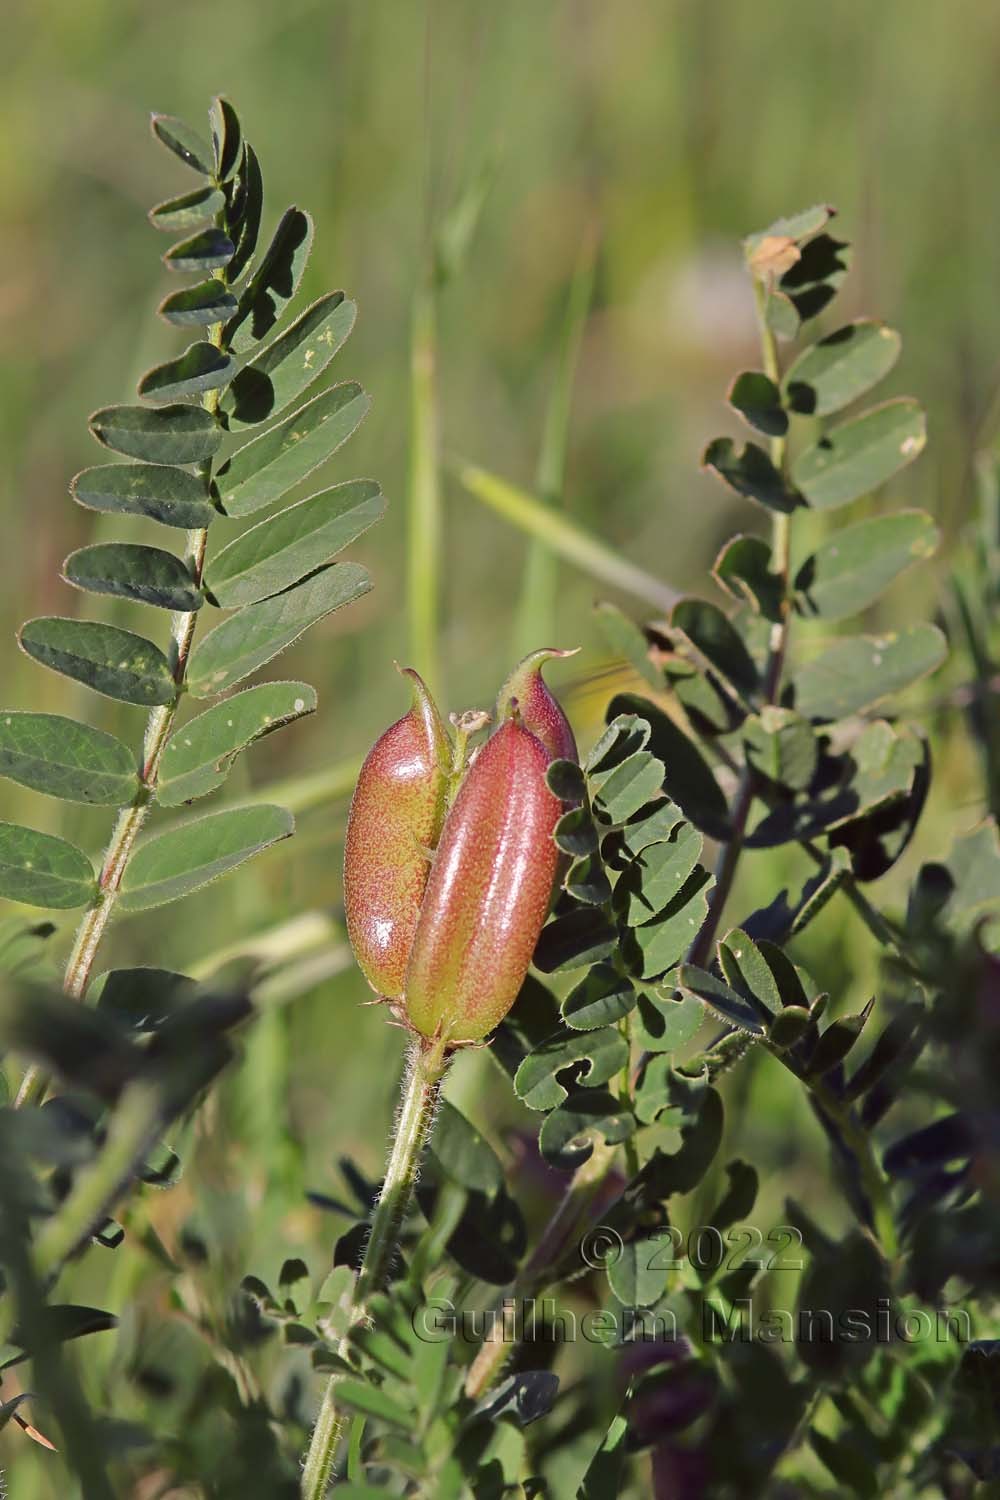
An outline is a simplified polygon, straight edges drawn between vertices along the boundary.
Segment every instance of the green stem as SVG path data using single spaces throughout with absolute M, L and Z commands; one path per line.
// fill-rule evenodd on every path
M 439 418 L 436 367 L 436 313 L 434 288 L 426 277 L 416 291 L 412 322 L 410 373 L 410 468 L 408 488 L 409 535 L 408 540 L 407 594 L 411 658 L 435 697 L 441 688 L 438 643 L 438 624 L 442 538 Z
M 337 1351 L 343 1359 L 350 1355 L 350 1331 L 369 1320 L 369 1301 L 386 1283 L 401 1227 L 409 1206 L 420 1163 L 432 1129 L 442 1081 L 447 1063 L 436 1051 L 426 1051 L 415 1041 L 411 1046 L 401 1093 L 399 1111 L 381 1193 L 373 1214 L 371 1230 L 353 1292 L 349 1325 Z M 301 1485 L 302 1500 L 323 1500 L 331 1483 L 334 1463 L 345 1420 L 337 1405 L 337 1390 L 343 1375 L 334 1373 L 329 1379 L 304 1464 Z
M 874 1235 L 885 1259 L 891 1266 L 899 1256 L 899 1245 L 889 1181 L 883 1172 L 873 1148 L 870 1135 L 861 1125 L 850 1106 L 839 1099 L 822 1081 L 805 1081 L 825 1114 L 833 1121 L 857 1164 L 863 1189 L 871 1205 Z

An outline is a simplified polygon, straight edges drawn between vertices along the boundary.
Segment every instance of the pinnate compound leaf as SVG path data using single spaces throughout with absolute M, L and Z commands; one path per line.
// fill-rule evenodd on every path
M 616 1027 L 608 1027 L 584 1032 L 561 1032 L 551 1037 L 528 1055 L 517 1070 L 513 1084 L 520 1099 L 531 1109 L 547 1112 L 566 1100 L 568 1089 L 558 1077 L 565 1069 L 574 1069 L 574 1082 L 592 1087 L 605 1083 L 624 1067 L 628 1060 L 628 1043 Z
M 252 259 L 258 240 L 263 203 L 263 184 L 258 158 L 248 142 L 236 179 L 237 194 L 236 201 L 238 206 L 229 226 L 236 242 L 236 251 L 227 269 L 227 280 L 234 285 L 240 278 Z
M 712 574 L 719 586 L 737 603 L 741 605 L 749 603 L 753 610 L 772 622 L 780 621 L 782 602 L 782 579 L 770 569 L 772 553 L 769 545 L 761 537 L 739 534 L 727 540 L 713 564 Z
M 66 717 L 52 714 L 8 711 L 0 714 L 0 775 L 47 795 L 82 803 L 122 806 L 130 801 L 138 786 L 136 759 L 131 750 L 112 735 Z
M 159 648 L 140 635 L 109 625 L 58 617 L 42 617 L 26 622 L 19 634 L 19 643 L 25 652 L 43 665 L 81 682 L 108 697 L 129 703 L 150 706 L 171 702 L 178 691 L 167 658 Z
M 782 406 L 780 389 L 764 372 L 743 372 L 735 380 L 728 394 L 728 401 L 752 428 L 770 437 L 782 436 L 788 431 L 788 417 Z
M 655 917 L 639 926 L 627 929 L 622 950 L 631 969 L 640 979 L 653 980 L 661 978 L 682 959 L 707 916 L 708 909 L 707 896 L 712 886 L 712 877 L 699 864 L 676 897 Z
M 225 97 L 217 96 L 210 105 L 209 116 L 214 158 L 215 176 L 218 182 L 227 182 L 234 176 L 241 161 L 243 144 L 242 131 L 237 113 L 231 103 Z
M 664 764 L 646 751 L 640 751 L 606 771 L 591 773 L 590 781 L 595 807 L 601 817 L 613 824 L 624 824 L 659 793 L 664 779 Z
M 224 783 L 237 756 L 258 739 L 314 711 L 317 703 L 315 690 L 307 684 L 293 681 L 262 684 L 245 690 L 207 710 L 175 731 L 165 750 L 157 790 L 157 799 L 162 806 L 176 806 L 212 792 Z
M 677 896 L 698 867 L 704 843 L 703 836 L 690 824 L 681 821 L 673 829 L 669 838 L 649 845 L 634 857 L 619 881 L 615 893 L 615 905 L 627 925 L 634 927 L 649 921 L 666 908 Z
M 213 154 L 209 145 L 200 134 L 178 118 L 154 113 L 151 117 L 151 126 L 154 136 L 187 166 L 204 176 L 213 176 Z
M 765 1021 L 783 1008 L 783 1000 L 775 977 L 763 953 L 743 930 L 735 927 L 719 945 L 719 962 L 728 985 L 751 1004 Z
M 735 1026 L 754 1035 L 764 1035 L 764 1029 L 755 1006 L 712 973 L 689 964 L 684 964 L 677 971 L 676 979 L 680 988 L 701 1000 L 726 1021 Z
M 802 564 L 794 581 L 801 613 L 832 620 L 841 619 L 866 609 L 902 573 L 916 562 L 933 556 L 940 534 L 931 517 L 922 510 L 905 510 L 874 517 L 837 531 Z
M 212 458 L 221 444 L 223 433 L 211 413 L 201 407 L 179 404 L 153 409 L 141 406 L 113 406 L 96 411 L 88 421 L 92 433 L 103 445 L 124 455 L 158 464 L 193 464 Z
M 792 410 L 809 415 L 823 416 L 838 411 L 866 393 L 892 369 L 900 353 L 901 341 L 898 333 L 879 322 L 859 319 L 828 335 L 801 353 L 789 369 L 783 383 L 785 401 Z
M 702 459 L 703 466 L 710 468 L 736 492 L 755 501 L 770 510 L 789 513 L 802 503 L 799 495 L 787 485 L 768 455 L 755 443 L 747 442 L 740 454 L 729 437 L 715 439 L 706 449 Z
M 603 600 L 594 607 L 599 626 L 613 650 L 617 651 L 656 691 L 662 691 L 664 686 L 663 672 L 650 658 L 648 641 L 640 628 L 614 604 Z
M 174 611 L 192 612 L 200 608 L 204 600 L 185 563 L 173 553 L 149 546 L 121 543 L 102 543 L 77 550 L 68 556 L 63 565 L 63 576 L 70 583 L 89 592 L 119 596 Z
M 648 742 L 650 750 L 664 765 L 663 789 L 693 824 L 711 837 L 726 839 L 729 835 L 728 809 L 725 797 L 700 749 L 661 708 L 639 695 L 617 694 L 607 708 L 607 716 L 612 719 L 626 715 L 633 715 L 646 722 L 649 731 Z M 632 835 L 626 830 L 626 839 Z
M 758 715 L 748 718 L 744 723 L 742 733 L 747 762 L 758 774 L 773 784 L 795 790 L 803 790 L 809 786 L 818 764 L 819 747 L 812 725 L 798 713 L 766 704 Z
M 587 1031 L 613 1025 L 635 1007 L 637 997 L 630 980 L 608 963 L 597 963 L 574 988 L 563 1002 L 562 1015 L 567 1026 L 574 1030 Z
M 218 516 L 218 512 L 206 494 L 203 480 L 183 469 L 158 463 L 103 465 L 84 470 L 73 479 L 70 488 L 73 498 L 85 507 L 96 511 L 146 516 L 162 524 L 187 529 L 204 529 Z
M 191 344 L 182 356 L 152 368 L 139 382 L 138 391 L 140 396 L 155 402 L 171 402 L 223 387 L 231 380 L 237 369 L 237 362 L 210 343 L 202 341 Z
M 818 657 L 800 667 L 794 676 L 795 704 L 798 712 L 810 718 L 836 720 L 857 713 L 936 670 L 947 654 L 947 641 L 937 626 L 920 624 L 885 636 L 855 636 L 836 641 Z
M 716 673 L 742 697 L 753 695 L 759 685 L 757 669 L 741 636 L 724 612 L 712 603 L 694 598 L 685 598 L 678 603 L 671 615 L 671 628 L 682 633 L 685 639 Z
M 159 315 L 176 326 L 205 326 L 217 323 L 231 315 L 237 305 L 235 298 L 217 278 L 212 277 L 192 287 L 186 287 L 171 294 L 163 300 L 158 309 Z
M 238 353 L 244 353 L 269 333 L 297 291 L 312 245 L 314 231 L 311 216 L 296 207 L 290 207 L 283 215 L 269 247 L 239 300 L 239 309 L 223 331 L 226 345 Z
M 25 904 L 54 909 L 73 909 L 87 904 L 96 893 L 95 871 L 86 855 L 72 844 L 60 838 L 18 825 L 2 823 L 0 827 L 0 896 Z
M 218 188 L 210 184 L 203 186 L 159 204 L 149 211 L 148 217 L 155 228 L 169 232 L 194 228 L 215 217 L 225 206 L 225 197 Z
M 250 529 L 218 553 L 206 572 L 206 587 L 214 602 L 226 609 L 250 604 L 286 589 L 327 562 L 360 536 L 383 515 L 386 502 L 376 481 L 358 480 L 345 483 L 303 500 Z
M 538 1141 L 540 1151 L 545 1161 L 562 1171 L 573 1171 L 589 1159 L 593 1152 L 593 1136 L 599 1136 L 612 1146 L 630 1138 L 636 1127 L 635 1116 L 606 1088 L 587 1087 L 572 1090 L 564 1102 L 548 1113 L 539 1130 Z
M 213 227 L 201 231 L 173 246 L 162 258 L 167 269 L 178 273 L 205 272 L 225 266 L 232 258 L 235 248 L 229 237 L 223 230 Z
M 356 304 L 339 291 L 320 298 L 250 363 L 242 368 L 220 402 L 220 409 L 228 426 L 232 429 L 257 425 L 278 414 L 301 395 L 326 368 L 348 337 L 356 319 Z
M 654 1235 L 633 1240 L 622 1246 L 620 1255 L 608 1259 L 607 1272 L 609 1285 L 616 1299 L 626 1307 L 647 1307 L 656 1302 L 664 1293 L 670 1266 L 671 1252 L 670 1241 Z
M 249 607 L 224 621 L 198 643 L 192 656 L 187 679 L 189 689 L 195 697 L 215 696 L 228 690 L 291 645 L 310 626 L 333 611 L 357 599 L 370 590 L 371 581 L 365 569 L 353 563 L 339 563 L 319 573 L 283 593 Z
M 919 456 L 926 444 L 926 426 L 924 413 L 917 402 L 909 398 L 899 398 L 874 408 L 852 420 L 832 428 L 816 443 L 799 455 L 792 468 L 793 481 L 814 509 L 830 509 L 846 504 L 874 490 Z
M 228 810 L 190 821 L 148 840 L 136 849 L 122 882 L 120 904 L 125 911 L 141 911 L 181 898 L 210 883 L 274 843 L 292 835 L 295 821 L 285 809 L 267 804 Z
M 666 986 L 661 990 L 647 989 L 641 993 L 632 1024 L 633 1041 L 644 1051 L 657 1053 L 672 1052 L 683 1046 L 695 1036 L 705 1019 L 704 1007 L 698 998 L 692 995 L 674 998 L 676 992 Z
M 369 410 L 370 399 L 357 382 L 346 382 L 327 390 L 241 448 L 221 466 L 214 478 L 224 512 L 233 517 L 247 516 L 276 500 L 332 455 L 355 430 Z

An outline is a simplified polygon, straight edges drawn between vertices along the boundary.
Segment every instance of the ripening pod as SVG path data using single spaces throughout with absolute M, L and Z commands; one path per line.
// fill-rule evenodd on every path
M 543 680 L 541 673 L 546 660 L 573 656 L 577 652 L 552 648 L 540 648 L 527 656 L 515 669 L 499 691 L 496 709 L 496 723 L 501 726 L 515 704 L 522 724 L 543 743 L 551 759 L 565 759 L 578 762 L 578 752 L 573 732 L 561 707 Z
M 447 1046 L 480 1040 L 504 1018 L 520 990 L 548 909 L 557 871 L 558 851 L 552 835 L 564 808 L 547 786 L 546 771 L 552 757 L 546 746 L 515 717 L 508 717 L 480 750 L 467 773 L 445 822 L 425 893 L 405 984 L 405 1010 L 410 1025 L 427 1038 L 437 1038 Z
M 438 842 L 444 820 L 452 753 L 450 740 L 428 691 L 418 674 L 410 668 L 401 671 L 409 681 L 413 701 L 410 711 L 379 738 L 363 764 L 352 801 L 345 838 L 344 863 L 344 897 L 348 935 L 357 960 L 371 987 L 382 997 L 397 999 L 402 995 L 408 961 L 430 868 L 430 856 Z

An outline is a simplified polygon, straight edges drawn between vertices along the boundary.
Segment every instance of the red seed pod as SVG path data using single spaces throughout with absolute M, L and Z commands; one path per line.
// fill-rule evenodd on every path
M 406 978 L 405 1008 L 410 1024 L 427 1038 L 438 1038 L 449 1045 L 480 1040 L 500 1022 L 513 1004 L 524 978 L 549 907 L 559 856 L 552 835 L 563 808 L 544 780 L 550 757 L 545 745 L 514 718 L 508 718 L 478 753 L 465 778 L 445 822 L 425 894 Z
M 364 761 L 353 797 L 346 830 L 344 858 L 344 897 L 348 935 L 359 966 L 373 989 L 382 996 L 394 1000 L 402 995 L 407 965 L 430 867 L 430 852 L 436 847 L 443 823 L 451 762 L 451 743 L 426 686 L 413 669 L 403 669 L 412 693 L 412 709 L 381 736 Z
M 576 655 L 575 651 L 560 650 L 555 648 L 540 648 L 527 656 L 515 669 L 501 688 L 497 698 L 496 723 L 501 725 L 515 703 L 523 725 L 543 743 L 551 759 L 565 759 L 578 762 L 578 752 L 572 729 L 561 707 L 543 680 L 541 673 L 546 660 Z

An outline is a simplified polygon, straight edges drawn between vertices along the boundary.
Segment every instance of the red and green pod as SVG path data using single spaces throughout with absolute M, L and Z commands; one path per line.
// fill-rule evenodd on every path
M 450 740 L 428 691 L 418 674 L 407 667 L 401 674 L 408 679 L 412 696 L 412 709 L 381 736 L 363 763 L 349 813 L 344 850 L 344 898 L 348 935 L 357 960 L 371 987 L 386 999 L 399 999 L 403 993 L 408 962 L 430 868 L 430 856 L 438 842 L 444 820 L 452 754 Z
M 578 762 L 578 752 L 572 729 L 558 702 L 542 678 L 542 669 L 547 661 L 576 655 L 576 651 L 561 650 L 554 648 L 540 648 L 528 655 L 514 670 L 500 689 L 497 700 L 495 722 L 500 726 L 515 707 L 523 725 L 541 741 L 552 759 L 565 759 Z
M 424 896 L 405 983 L 405 1012 L 411 1026 L 425 1037 L 450 1045 L 481 1040 L 505 1017 L 520 990 L 550 904 L 559 856 L 552 834 L 564 808 L 547 786 L 546 772 L 552 756 L 547 746 L 514 715 L 507 717 L 473 760 L 446 819 Z

